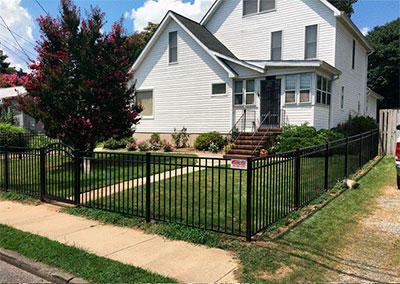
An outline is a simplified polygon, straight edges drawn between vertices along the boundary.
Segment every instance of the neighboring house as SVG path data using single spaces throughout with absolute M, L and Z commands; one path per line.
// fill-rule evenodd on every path
M 38 122 L 33 118 L 27 115 L 22 112 L 17 110 L 13 110 L 15 117 L 17 121 L 16 125 L 22 127 L 31 132 L 39 132 L 43 131 L 42 127 L 42 123 Z M 11 87 L 9 88 L 0 88 L 0 107 L 3 107 L 4 101 L 2 100 L 7 99 L 11 99 L 19 95 L 23 95 L 27 93 L 24 87 Z
M 367 75 L 368 57 L 375 50 L 350 19 L 326 0 L 217 0 L 199 24 L 174 12 L 169 11 L 152 38 L 131 69 L 135 72 L 137 95 L 137 102 L 143 106 L 142 120 L 136 129 L 138 135 L 156 132 L 168 134 L 174 128 L 187 127 L 188 131 L 195 134 L 216 131 L 227 134 L 237 122 L 244 122 L 243 114 L 246 109 L 247 130 L 251 130 L 253 126 L 280 127 L 286 124 L 302 124 L 306 122 L 318 129 L 335 127 L 348 119 L 349 114 L 376 115 L 376 97 L 367 99 Z
M 367 88 L 367 93 L 366 104 L 365 115 L 373 118 L 376 120 L 377 120 L 379 115 L 378 108 L 378 102 L 383 100 L 385 98 L 384 97 L 371 90 L 370 88 Z

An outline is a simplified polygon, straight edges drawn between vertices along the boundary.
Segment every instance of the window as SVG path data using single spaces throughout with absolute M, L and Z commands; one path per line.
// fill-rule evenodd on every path
M 352 69 L 355 69 L 355 56 L 356 48 L 356 44 L 355 40 L 353 40 L 353 44 L 352 55 Z
M 243 0 L 243 16 L 254 14 L 261 12 L 272 10 L 276 9 L 275 5 L 275 1 L 277 0 Z
M 305 59 L 313 59 L 317 58 L 317 35 L 318 27 L 317 25 L 313 25 L 311 26 L 307 26 L 306 29 L 305 49 Z
M 235 81 L 235 92 L 234 97 L 235 101 L 235 105 L 243 105 L 243 81 Z
M 296 103 L 296 76 L 288 76 L 286 77 L 285 92 L 285 102 L 288 103 Z
M 170 32 L 169 35 L 169 63 L 174 63 L 178 62 L 178 56 L 177 51 L 178 53 L 177 40 L 177 32 Z
M 311 90 L 311 75 L 309 74 L 305 74 L 307 75 L 301 75 L 300 78 L 300 103 L 307 103 L 311 102 L 310 98 Z
M 343 85 L 342 89 L 341 98 L 341 109 L 344 109 L 344 105 L 345 101 L 344 100 L 345 92 L 345 88 Z
M 212 94 L 215 95 L 225 95 L 226 93 L 226 83 L 219 83 L 217 84 L 212 84 Z
M 141 106 L 142 106 L 143 110 L 140 114 L 143 117 L 152 117 L 153 115 L 153 91 L 137 91 L 136 96 L 136 103 Z
M 247 80 L 246 83 L 246 104 L 249 105 L 254 105 L 255 101 L 255 81 L 253 80 Z
M 273 32 L 271 35 L 271 60 L 277 61 L 281 60 L 282 56 L 282 31 L 278 31 L 280 32 Z
M 332 81 L 330 80 L 318 75 L 317 78 L 317 90 L 316 103 L 321 104 L 327 105 L 331 105 Z

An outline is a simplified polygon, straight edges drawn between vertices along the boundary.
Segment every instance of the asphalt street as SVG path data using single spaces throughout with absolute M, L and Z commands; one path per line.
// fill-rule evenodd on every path
M 47 281 L 27 272 L 18 268 L 8 264 L 0 260 L 0 283 L 48 283 L 48 281 Z

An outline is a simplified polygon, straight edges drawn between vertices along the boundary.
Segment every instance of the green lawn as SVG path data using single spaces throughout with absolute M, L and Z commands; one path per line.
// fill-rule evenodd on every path
M 81 171 L 81 192 L 84 192 L 129 180 L 142 178 L 146 176 L 145 153 L 134 152 L 136 153 L 95 153 L 90 163 L 90 172 Z M 35 196 L 39 196 L 40 192 L 40 160 L 36 151 L 35 155 L 23 152 L 21 160 L 19 154 L 12 154 L 9 159 L 10 189 L 18 192 Z M 63 198 L 70 198 L 74 193 L 74 169 L 71 157 L 67 154 L 57 155 L 58 156 L 46 155 L 46 194 Z M 186 163 L 191 164 L 196 163 L 195 155 L 186 155 L 185 158 L 177 158 L 173 157 L 169 154 L 163 154 L 153 153 L 151 159 L 154 164 L 150 167 L 151 174 L 161 173 L 178 167 L 180 163 Z M 0 170 L 4 172 L 4 163 L 0 163 Z M 0 182 L 4 187 L 4 178 L 2 174 Z
M 233 170 L 226 166 L 222 165 L 213 169 L 202 167 L 200 171 L 162 180 L 151 184 L 151 218 L 210 230 L 222 231 L 238 235 L 245 235 L 246 226 L 247 180 L 247 171 Z M 263 229 L 291 212 L 295 209 L 294 190 L 294 160 L 271 159 L 266 162 L 254 162 L 252 199 L 253 215 L 252 231 L 256 232 Z M 89 202 L 87 206 L 99 209 L 103 209 L 138 216 L 145 216 L 145 185 L 120 191 L 115 194 Z M 300 178 L 300 205 L 308 203 L 324 192 L 325 159 L 321 157 L 306 157 L 301 159 Z M 331 156 L 329 160 L 329 172 L 331 183 L 336 184 L 337 180 L 344 177 L 343 158 L 339 156 Z M 267 162 L 268 167 L 264 167 Z
M 4 225 L 0 225 L 0 247 L 14 251 L 26 257 L 49 265 L 70 273 L 75 276 L 82 278 L 90 282 L 99 283 L 172 283 L 177 281 L 166 277 L 152 273 L 140 268 L 128 265 L 89 253 L 83 250 L 56 242 L 43 237 L 21 231 Z

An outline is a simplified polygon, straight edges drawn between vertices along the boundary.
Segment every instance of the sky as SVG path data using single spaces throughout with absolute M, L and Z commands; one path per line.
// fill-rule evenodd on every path
M 9 57 L 9 61 L 18 68 L 22 68 L 27 72 L 27 58 L 36 59 L 36 53 L 34 49 L 35 42 L 40 38 L 40 32 L 36 20 L 39 16 L 48 12 L 53 17 L 58 15 L 60 0 L 0 0 L 0 49 L 4 51 Z M 199 21 L 215 0 L 74 0 L 75 4 L 80 7 L 83 13 L 92 6 L 99 6 L 106 15 L 107 24 L 104 28 L 105 31 L 109 31 L 113 22 L 117 21 L 124 17 L 124 25 L 129 33 L 140 31 L 146 26 L 149 21 L 156 23 L 160 22 L 168 10 L 173 10 L 194 20 Z M 400 17 L 400 0 L 359 0 L 354 6 L 355 12 L 352 17 L 352 19 L 361 31 L 366 34 L 376 26 L 383 25 Z M 14 32 L 15 40 L 11 35 L 7 27 Z M 21 45 L 22 49 L 17 45 Z

